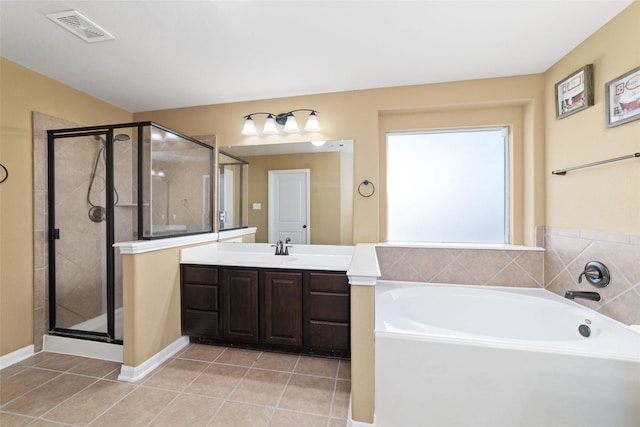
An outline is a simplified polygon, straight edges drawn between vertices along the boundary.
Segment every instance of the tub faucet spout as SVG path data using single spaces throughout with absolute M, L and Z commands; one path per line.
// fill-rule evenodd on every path
M 565 298 L 570 299 L 572 300 L 576 298 L 580 298 L 595 301 L 600 301 L 601 297 L 599 293 L 595 292 L 573 291 L 566 291 L 565 295 Z

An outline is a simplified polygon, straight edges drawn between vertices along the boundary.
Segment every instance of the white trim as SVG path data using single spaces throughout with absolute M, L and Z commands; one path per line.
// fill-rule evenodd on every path
M 123 359 L 123 346 L 121 345 L 95 341 L 65 337 L 50 335 L 44 335 L 43 340 L 43 351 L 54 353 L 58 353 L 92 358 L 117 362 L 122 363 Z
M 200 243 L 213 242 L 218 241 L 218 233 L 208 233 L 206 234 L 200 234 L 196 235 L 162 239 L 133 241 L 115 243 L 113 246 L 120 249 L 120 254 L 136 254 L 161 250 Z
M 183 348 L 189 344 L 189 337 L 186 336 L 182 336 L 172 343 L 139 365 L 134 367 L 125 365 L 121 365 L 121 371 L 118 377 L 118 380 L 128 382 L 134 382 L 140 380 Z
M 34 345 L 32 344 L 14 351 L 4 355 L 0 357 L 0 369 L 6 368 L 30 357 L 34 354 Z
M 356 421 L 352 419 L 352 396 L 350 393 L 350 399 L 348 409 L 347 423 L 347 427 L 376 427 L 375 414 L 374 415 L 374 419 L 373 423 L 367 423 L 359 421 Z
M 352 286 L 376 286 L 378 278 L 374 276 L 364 276 L 348 275 L 349 280 L 349 284 Z
M 357 285 L 374 286 L 376 282 L 377 278 L 381 276 L 379 265 L 377 260 L 376 245 L 374 244 L 365 244 L 360 243 L 355 246 L 350 266 L 347 271 L 350 285 Z

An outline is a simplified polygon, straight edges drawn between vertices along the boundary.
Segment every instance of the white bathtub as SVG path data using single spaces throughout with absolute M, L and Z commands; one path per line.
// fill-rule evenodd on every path
M 620 323 L 542 289 L 489 287 L 379 281 L 376 286 L 375 321 L 375 405 L 376 427 L 449 426 L 547 426 L 552 427 L 575 426 L 640 427 L 640 335 Z M 590 337 L 581 336 L 578 328 L 583 324 L 589 327 Z

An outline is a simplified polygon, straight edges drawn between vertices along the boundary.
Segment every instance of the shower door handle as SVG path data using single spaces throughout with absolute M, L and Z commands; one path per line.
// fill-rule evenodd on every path
M 54 229 L 53 230 L 53 239 L 55 240 L 59 240 L 60 238 L 60 230 L 56 228 Z

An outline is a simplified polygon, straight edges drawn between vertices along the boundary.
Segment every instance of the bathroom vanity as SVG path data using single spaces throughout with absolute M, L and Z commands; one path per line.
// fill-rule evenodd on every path
M 353 246 L 305 245 L 291 246 L 289 255 L 274 255 L 274 248 L 267 244 L 219 243 L 183 250 L 181 254 L 181 297 L 182 333 L 197 342 L 209 342 L 279 350 L 350 357 L 350 292 L 346 272 L 350 264 Z

